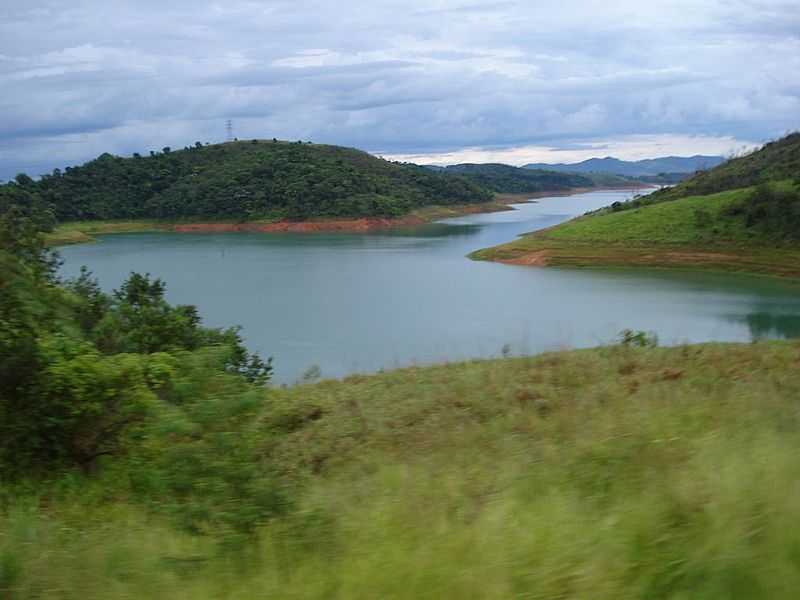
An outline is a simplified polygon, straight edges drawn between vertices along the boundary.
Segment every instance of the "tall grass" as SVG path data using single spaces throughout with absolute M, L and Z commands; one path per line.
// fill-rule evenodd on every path
M 800 583 L 800 461 L 796 460 L 800 441 L 800 343 L 772 342 L 749 345 L 708 345 L 666 349 L 619 347 L 415 369 L 272 391 L 262 451 L 284 475 L 303 485 L 296 512 L 270 522 L 249 547 L 223 552 L 209 540 L 182 535 L 127 502 L 123 492 L 112 498 L 72 491 L 50 498 L 14 498 L 0 516 L 0 597 L 19 598 L 544 598 L 794 598 Z

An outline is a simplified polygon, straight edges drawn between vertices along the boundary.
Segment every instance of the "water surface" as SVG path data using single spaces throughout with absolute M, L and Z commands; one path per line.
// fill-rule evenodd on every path
M 591 346 L 609 342 L 624 328 L 655 331 L 663 344 L 709 341 L 748 341 L 756 337 L 800 337 L 800 286 L 778 280 L 738 275 L 652 271 L 544 269 L 471 261 L 464 256 L 473 250 L 509 241 L 519 234 L 555 224 L 590 210 L 630 196 L 629 192 L 608 191 L 542 199 L 536 203 L 517 205 L 515 211 L 462 217 L 416 228 L 368 234 L 203 234 L 139 233 L 102 236 L 100 243 L 60 248 L 66 276 L 76 275 L 81 265 L 89 266 L 106 290 L 118 287 L 131 271 L 148 272 L 167 281 L 170 302 L 196 304 L 208 326 L 241 325 L 248 347 L 274 359 L 276 382 L 296 382 L 311 365 L 317 365 L 325 378 L 408 365 L 499 355 L 506 344 L 514 355 L 560 348 Z

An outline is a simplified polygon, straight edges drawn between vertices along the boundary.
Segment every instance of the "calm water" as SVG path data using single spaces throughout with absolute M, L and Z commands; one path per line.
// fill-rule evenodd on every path
M 507 343 L 515 354 L 567 347 L 590 346 L 609 342 L 624 328 L 656 331 L 662 343 L 718 341 L 748 341 L 755 337 L 800 337 L 800 286 L 763 278 L 685 273 L 542 269 L 469 261 L 464 255 L 473 250 L 511 240 L 518 234 L 551 225 L 628 196 L 627 192 L 595 192 L 568 197 L 542 199 L 534 204 L 517 205 L 517 211 L 465 217 L 407 230 L 369 234 L 121 234 L 102 237 L 101 243 L 61 248 L 65 274 L 71 276 L 87 264 L 107 290 L 117 287 L 131 271 L 148 272 L 166 280 L 170 302 L 197 304 L 208 326 L 241 325 L 249 348 L 274 358 L 276 382 L 296 382 L 311 365 L 319 366 L 324 377 L 432 362 L 499 355 Z

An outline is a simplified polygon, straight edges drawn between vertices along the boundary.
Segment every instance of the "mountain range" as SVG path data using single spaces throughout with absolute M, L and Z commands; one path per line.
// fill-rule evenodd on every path
M 715 156 L 695 155 L 690 157 L 669 156 L 635 161 L 626 161 L 611 157 L 589 159 L 581 162 L 568 164 L 562 163 L 557 164 L 537 163 L 526 164 L 523 168 L 531 169 L 578 173 L 608 173 L 630 177 L 653 176 L 668 173 L 692 173 L 713 168 L 724 162 L 725 158 L 721 156 Z

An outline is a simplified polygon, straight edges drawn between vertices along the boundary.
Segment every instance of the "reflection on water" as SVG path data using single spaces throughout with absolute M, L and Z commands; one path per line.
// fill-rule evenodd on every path
M 167 280 L 170 301 L 197 304 L 207 324 L 214 326 L 242 325 L 247 344 L 265 356 L 274 355 L 277 381 L 296 381 L 309 366 L 316 364 L 327 377 L 413 364 L 498 355 L 507 343 L 516 354 L 566 347 L 590 346 L 610 342 L 624 328 L 656 331 L 662 342 L 748 341 L 754 337 L 799 336 L 800 287 L 776 280 L 723 274 L 542 269 L 469 261 L 464 255 L 474 250 L 508 241 L 520 234 L 549 226 L 622 198 L 626 192 L 596 192 L 520 205 L 516 211 L 462 217 L 435 224 L 401 230 L 363 234 L 131 234 L 106 236 L 101 243 L 62 248 L 65 275 L 75 275 L 83 263 L 96 273 L 105 289 L 117 287 L 131 271 L 149 272 Z
M 773 338 L 791 339 L 792 338 L 800 338 L 800 315 L 794 314 L 773 314 L 769 312 L 754 312 L 738 318 L 748 326 L 753 340 L 757 340 Z

